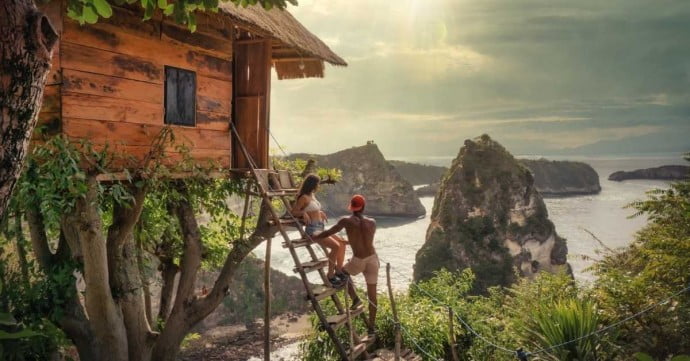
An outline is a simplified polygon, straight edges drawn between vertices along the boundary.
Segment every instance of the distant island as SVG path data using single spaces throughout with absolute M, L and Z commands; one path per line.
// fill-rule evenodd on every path
M 522 159 L 518 161 L 530 170 L 534 177 L 534 185 L 542 196 L 547 197 L 554 197 L 578 195 L 597 194 L 601 191 L 598 173 L 588 164 L 582 162 L 568 161 L 554 161 L 543 159 L 533 160 Z
M 690 178 L 690 166 L 674 165 L 667 165 L 653 168 L 639 169 L 631 171 L 617 171 L 608 176 L 608 180 L 615 181 L 620 181 L 637 179 L 660 180 L 681 180 Z
M 404 178 L 411 184 L 414 186 L 419 185 L 427 185 L 439 182 L 441 178 L 446 172 L 448 169 L 447 167 L 428 165 L 408 162 L 397 160 L 389 160 L 388 163 L 394 166 L 400 175 Z

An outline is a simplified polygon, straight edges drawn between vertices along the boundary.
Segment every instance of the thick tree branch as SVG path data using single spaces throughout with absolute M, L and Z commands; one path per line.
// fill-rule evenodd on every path
M 172 312 L 183 312 L 193 295 L 196 277 L 197 272 L 201 264 L 202 248 L 201 237 L 193 208 L 187 199 L 180 199 L 174 206 L 174 211 L 179 221 L 184 245 L 184 249 L 180 265 L 181 272 Z M 185 185 L 181 185 L 180 190 L 184 197 L 188 196 Z
M 31 243 L 36 258 L 41 268 L 46 272 L 49 270 L 53 263 L 53 256 L 49 246 L 47 234 L 45 229 L 44 220 L 42 215 L 36 204 L 34 203 L 27 205 L 26 214 L 27 222 L 29 226 Z
M 201 321 L 217 307 L 228 292 L 229 286 L 236 271 L 242 262 L 249 254 L 256 247 L 265 240 L 274 236 L 278 228 L 269 226 L 270 211 L 262 204 L 256 229 L 246 241 L 238 240 L 233 244 L 233 247 L 228 256 L 212 289 L 207 296 L 196 300 L 187 313 L 187 318 L 192 326 Z
M 148 187 L 136 187 L 132 186 L 133 190 L 133 200 L 131 205 L 115 204 L 115 208 L 113 218 L 113 222 L 108 230 L 107 239 L 109 250 L 112 244 L 117 247 L 121 247 L 132 233 L 140 217 L 143 207 L 145 197 L 147 193 Z
M 115 287 L 120 287 L 116 283 L 113 277 L 117 268 L 117 263 L 120 257 L 124 243 L 131 237 L 142 212 L 144 201 L 147 191 L 147 186 L 139 187 L 131 186 L 133 193 L 133 200 L 131 205 L 115 203 L 113 211 L 113 221 L 111 225 L 108 229 L 107 239 L 108 261 L 108 267 L 112 285 Z

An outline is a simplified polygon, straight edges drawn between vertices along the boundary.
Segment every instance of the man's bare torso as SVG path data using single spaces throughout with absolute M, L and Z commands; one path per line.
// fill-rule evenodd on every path
M 351 248 L 355 257 L 360 258 L 365 258 L 375 254 L 375 250 L 373 244 L 374 235 L 376 230 L 376 221 L 367 217 L 358 217 L 353 215 L 344 219 L 344 227 L 346 231 Z

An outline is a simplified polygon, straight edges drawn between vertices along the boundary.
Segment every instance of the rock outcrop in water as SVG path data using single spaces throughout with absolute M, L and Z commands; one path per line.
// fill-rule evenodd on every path
M 470 267 L 477 275 L 476 292 L 482 292 L 493 285 L 508 285 L 515 281 L 514 267 L 518 268 L 520 274 L 529 277 L 540 271 L 556 272 L 561 270 L 568 271 L 566 241 L 557 235 L 554 225 L 548 218 L 546 207 L 541 196 L 535 188 L 532 174 L 498 143 L 493 141 L 487 134 L 473 140 L 467 140 L 442 181 L 433 209 L 425 243 L 417 253 L 414 274 L 416 280 L 425 279 L 441 268 L 456 270 Z
M 534 184 L 541 195 L 546 197 L 553 196 L 566 196 L 577 195 L 596 194 L 600 192 L 601 188 L 597 172 L 589 165 L 583 162 L 565 161 L 551 161 L 544 159 L 537 160 L 520 160 L 519 162 L 526 166 L 532 173 L 535 180 Z
M 427 185 L 439 182 L 441 178 L 449 168 L 445 167 L 420 164 L 396 160 L 392 160 L 388 162 L 393 165 L 401 176 L 414 186 L 415 185 Z
M 341 169 L 343 178 L 334 185 L 324 185 L 316 196 L 329 212 L 335 214 L 347 214 L 347 206 L 353 194 L 363 194 L 367 200 L 366 213 L 370 215 L 405 217 L 420 217 L 425 215 L 426 211 L 416 195 L 411 184 L 402 177 L 393 166 L 386 161 L 383 155 L 375 144 L 371 143 L 366 145 L 343 150 L 329 155 L 295 154 L 291 155 L 290 159 L 315 159 L 317 167 L 336 168 Z
M 614 181 L 619 181 L 637 179 L 664 180 L 681 180 L 690 178 L 690 166 L 672 165 L 665 166 L 657 167 L 654 168 L 640 169 L 632 171 L 618 171 L 609 175 L 608 179 Z

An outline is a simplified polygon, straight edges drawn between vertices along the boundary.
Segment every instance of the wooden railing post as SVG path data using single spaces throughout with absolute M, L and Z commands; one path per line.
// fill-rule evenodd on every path
M 271 300 L 270 283 L 271 267 L 270 269 L 271 257 L 271 239 L 269 236 L 266 241 L 265 267 L 264 272 L 264 291 L 265 295 L 264 324 L 264 361 L 270 361 L 270 353 L 271 351 L 270 342 L 271 344 L 270 335 Z
M 388 291 L 391 304 L 391 307 L 395 324 L 395 361 L 400 361 L 401 347 L 401 343 L 400 322 L 398 318 L 397 308 L 396 306 L 391 284 L 390 269 L 391 268 L 390 263 L 387 263 L 386 268 Z
M 459 360 L 456 349 L 456 342 L 454 330 L 454 313 L 453 309 L 450 307 L 448 308 L 449 314 L 449 330 L 448 341 L 450 346 L 452 359 L 454 361 L 459 361 Z
M 350 346 L 348 354 L 348 359 L 353 360 L 354 345 L 353 328 L 354 328 L 351 322 L 350 310 L 349 297 L 349 290 L 351 279 L 347 278 L 344 294 L 345 303 L 346 321 L 348 326 L 349 332 L 349 338 Z

